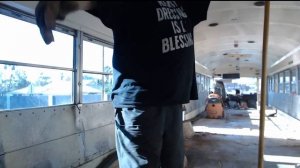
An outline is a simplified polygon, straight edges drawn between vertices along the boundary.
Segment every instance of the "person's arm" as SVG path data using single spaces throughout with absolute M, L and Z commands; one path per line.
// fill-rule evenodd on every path
M 49 44 L 54 41 L 54 36 L 53 38 L 52 30 L 55 28 L 56 20 L 64 20 L 67 15 L 72 12 L 79 10 L 89 10 L 95 7 L 97 2 L 95 1 L 39 1 L 35 9 L 36 23 L 39 28 L 41 34 L 43 39 L 46 44 Z

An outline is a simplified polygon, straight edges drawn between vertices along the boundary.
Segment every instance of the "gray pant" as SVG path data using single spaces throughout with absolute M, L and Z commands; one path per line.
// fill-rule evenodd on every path
M 183 129 L 182 124 L 182 105 L 172 105 L 170 106 L 156 106 L 146 107 L 124 108 L 117 108 L 115 116 L 116 126 L 116 146 L 120 168 L 160 168 L 158 167 L 167 168 L 183 168 L 184 154 Z

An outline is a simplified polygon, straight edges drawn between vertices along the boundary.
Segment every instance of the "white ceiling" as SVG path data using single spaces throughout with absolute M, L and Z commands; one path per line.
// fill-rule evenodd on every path
M 261 72 L 263 36 L 264 12 L 264 6 L 255 6 L 254 3 L 258 1 L 212 1 L 208 9 L 207 20 L 202 22 L 195 27 L 195 47 L 196 61 L 209 69 L 212 74 L 233 73 L 240 72 L 241 76 L 256 76 L 256 74 Z M 271 1 L 270 4 L 269 41 L 268 46 L 268 59 L 267 67 L 270 68 L 274 63 L 294 50 L 299 50 L 300 42 L 300 2 L 296 1 Z M 218 25 L 214 27 L 207 26 L 211 23 L 218 23 Z M 238 43 L 238 47 L 234 47 L 234 43 Z M 247 41 L 254 41 L 254 43 L 250 43 Z M 240 70 L 235 70 L 237 66 Z

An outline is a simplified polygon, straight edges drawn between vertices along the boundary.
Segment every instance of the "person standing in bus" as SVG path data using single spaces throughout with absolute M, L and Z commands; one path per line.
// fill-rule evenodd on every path
M 35 10 L 37 25 L 46 44 L 51 43 L 54 39 L 52 33 L 56 20 L 64 20 L 65 16 L 74 11 L 83 10 L 100 19 L 102 23 L 113 31 L 114 44 L 113 63 L 113 69 L 114 85 L 111 97 L 115 109 L 116 139 L 116 147 L 120 168 L 126 168 L 144 167 L 151 168 L 183 168 L 184 150 L 182 118 L 182 105 L 198 98 L 195 74 L 195 64 L 193 30 L 194 26 L 206 18 L 209 1 L 136 1 L 132 2 L 110 1 L 97 2 L 93 1 L 40 1 Z
M 240 92 L 240 90 L 238 89 L 234 90 L 236 91 L 236 94 L 235 94 L 237 106 L 239 109 L 241 106 L 241 102 L 242 98 Z

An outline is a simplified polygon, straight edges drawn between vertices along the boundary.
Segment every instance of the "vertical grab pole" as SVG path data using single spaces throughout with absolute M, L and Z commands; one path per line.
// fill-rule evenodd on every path
M 262 62 L 262 72 L 261 91 L 261 97 L 260 108 L 260 112 L 259 139 L 259 147 L 258 164 L 258 168 L 263 168 L 264 158 L 263 159 L 264 151 L 264 139 L 265 119 L 265 114 L 266 94 L 266 88 L 267 68 L 267 50 L 268 44 L 269 24 L 269 15 L 270 5 L 270 1 L 265 1 L 264 20 L 263 39 L 263 43 Z

